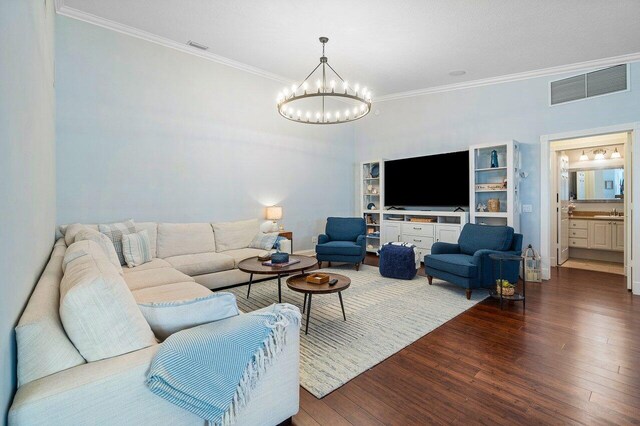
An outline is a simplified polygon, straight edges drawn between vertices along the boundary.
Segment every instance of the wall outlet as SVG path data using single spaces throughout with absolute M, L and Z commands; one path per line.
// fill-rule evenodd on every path
M 532 205 L 530 204 L 524 204 L 522 207 L 522 212 L 525 213 L 531 213 L 532 211 Z
M 318 237 L 316 236 L 312 236 L 311 240 L 312 242 L 312 244 L 317 244 L 318 241 Z

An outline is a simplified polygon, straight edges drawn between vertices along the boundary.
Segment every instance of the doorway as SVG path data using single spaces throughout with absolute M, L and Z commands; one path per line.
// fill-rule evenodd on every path
M 630 139 L 629 131 L 605 135 L 601 135 L 550 142 L 550 148 L 556 163 L 556 215 L 551 219 L 555 221 L 556 237 L 556 252 L 557 266 L 621 274 L 626 275 L 625 261 L 625 176 L 626 146 Z
M 640 283 L 634 281 L 634 251 L 638 245 L 638 239 L 632 240 L 634 223 L 638 218 L 633 209 L 634 181 L 640 176 L 633 176 L 632 162 L 638 161 L 637 137 L 640 122 L 631 125 L 615 126 L 586 131 L 544 136 L 541 138 L 543 172 L 545 165 L 550 173 L 542 173 L 541 184 L 541 251 L 543 262 L 543 277 L 549 277 L 551 267 L 588 269 L 625 275 L 628 289 L 640 294 Z

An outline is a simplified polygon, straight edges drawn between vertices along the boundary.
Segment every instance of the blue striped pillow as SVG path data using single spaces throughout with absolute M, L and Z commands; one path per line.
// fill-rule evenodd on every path
M 141 231 L 134 233 L 122 235 L 122 241 L 123 255 L 127 265 L 131 268 L 138 266 L 151 261 L 152 260 L 150 242 L 148 235 L 147 230 L 141 230 Z

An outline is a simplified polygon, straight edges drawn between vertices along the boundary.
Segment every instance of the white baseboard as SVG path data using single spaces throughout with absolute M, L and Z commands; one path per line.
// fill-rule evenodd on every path
M 314 249 L 307 249 L 309 250 L 305 250 L 295 251 L 294 254 L 308 256 L 315 256 L 315 254 L 316 254 Z

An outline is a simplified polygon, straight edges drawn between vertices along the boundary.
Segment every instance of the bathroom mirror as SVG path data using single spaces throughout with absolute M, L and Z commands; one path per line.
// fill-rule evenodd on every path
M 579 201 L 622 201 L 624 196 L 624 168 L 612 168 L 610 169 L 584 170 L 571 170 L 569 173 L 570 196 L 572 200 Z

